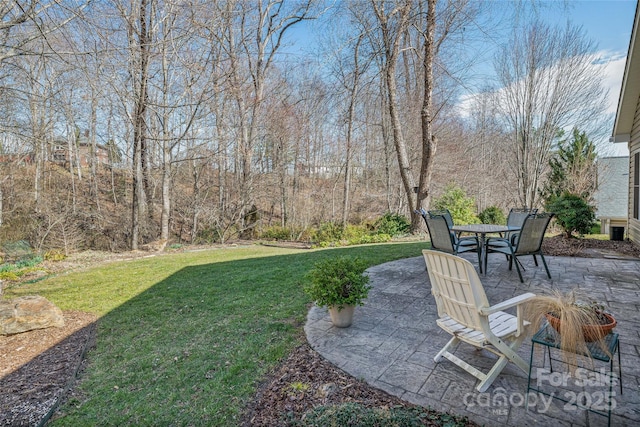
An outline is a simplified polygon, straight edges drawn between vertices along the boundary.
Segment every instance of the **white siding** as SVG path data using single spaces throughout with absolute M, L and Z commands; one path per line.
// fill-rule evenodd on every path
M 635 154 L 640 152 L 640 96 L 636 103 L 636 108 L 633 125 L 630 137 L 629 146 L 630 155 L 629 170 L 629 238 L 640 245 L 640 221 L 638 218 L 634 218 L 634 204 L 640 203 L 640 201 L 634 199 L 634 186 L 635 168 L 639 166 L 634 164 Z
M 618 218 L 626 220 L 629 202 L 628 197 L 629 192 L 627 186 L 629 179 L 629 157 L 626 156 L 622 157 L 607 157 L 598 159 L 597 163 L 598 169 L 598 177 L 597 179 L 598 187 L 594 194 L 594 199 L 597 210 L 596 217 L 600 219 L 605 218 Z

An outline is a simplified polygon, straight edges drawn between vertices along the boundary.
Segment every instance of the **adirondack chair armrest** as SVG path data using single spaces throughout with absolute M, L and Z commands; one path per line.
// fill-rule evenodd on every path
M 537 295 L 530 293 L 526 293 L 486 308 L 480 309 L 480 314 L 487 315 L 513 307 L 517 307 L 517 329 L 516 336 L 520 336 L 524 329 L 524 327 L 530 322 L 525 322 L 521 307 L 523 303 Z
M 521 295 L 520 295 L 499 303 L 487 308 L 481 308 L 480 313 L 484 315 L 488 315 L 499 311 L 503 311 L 506 309 L 517 306 L 536 296 L 532 293 L 526 293 Z

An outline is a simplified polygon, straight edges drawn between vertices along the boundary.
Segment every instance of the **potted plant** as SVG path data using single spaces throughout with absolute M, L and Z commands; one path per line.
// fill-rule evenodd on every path
M 363 274 L 367 267 L 367 263 L 358 258 L 344 257 L 326 259 L 318 262 L 314 266 L 306 275 L 307 283 L 304 287 L 305 292 L 321 307 L 328 307 L 333 325 L 337 327 L 347 327 L 351 325 L 355 306 L 362 305 L 371 288 L 368 284 L 370 278 Z
M 565 293 L 555 291 L 550 295 L 539 295 L 528 301 L 525 306 L 525 316 L 533 324 L 530 330 L 534 332 L 538 330 L 545 319 L 556 332 L 559 340 L 559 348 L 565 351 L 566 361 L 574 362 L 577 354 L 589 354 L 586 343 L 597 342 L 605 352 L 604 339 L 617 324 L 616 319 L 609 313 L 605 311 L 604 305 L 596 301 L 584 302 L 578 298 L 576 290 Z

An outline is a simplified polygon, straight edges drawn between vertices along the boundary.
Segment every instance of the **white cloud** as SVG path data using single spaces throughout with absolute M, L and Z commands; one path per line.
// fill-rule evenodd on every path
M 603 67 L 603 72 L 604 76 L 603 85 L 608 91 L 607 106 L 606 112 L 615 118 L 616 114 L 626 62 L 626 53 L 622 54 L 613 52 L 600 51 L 601 60 L 596 64 Z M 611 156 L 613 157 L 629 155 L 628 146 L 626 143 L 610 143 L 606 141 L 600 145 L 598 151 L 601 156 Z M 613 128 L 613 121 L 610 126 Z
M 602 85 L 608 91 L 607 104 L 605 113 L 609 116 L 614 117 L 617 109 L 618 102 L 626 61 L 626 53 L 615 52 L 603 50 L 596 53 L 592 62 L 593 66 L 599 68 L 603 76 Z M 474 101 L 479 94 L 480 93 L 469 93 L 461 96 L 456 108 L 461 117 L 468 118 L 474 105 Z M 626 144 L 613 144 L 603 140 L 599 142 L 601 154 L 611 156 L 628 155 L 628 150 Z M 497 94 L 499 97 L 502 89 L 497 89 Z

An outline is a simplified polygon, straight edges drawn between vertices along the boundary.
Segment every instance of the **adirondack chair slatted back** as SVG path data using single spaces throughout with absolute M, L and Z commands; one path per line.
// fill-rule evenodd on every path
M 457 322 L 472 329 L 481 330 L 486 327 L 486 322 L 482 321 L 478 308 L 489 307 L 489 303 L 477 273 L 470 262 L 462 258 L 452 255 L 435 256 L 424 250 L 424 256 L 432 288 L 432 293 L 436 301 L 439 317 L 448 316 Z
M 539 252 L 543 241 L 546 230 L 550 221 L 554 214 L 552 213 L 540 213 L 528 215 L 522 226 L 515 251 L 516 254 L 526 254 Z
M 426 223 L 431 241 L 432 248 L 438 250 L 450 253 L 454 253 L 455 251 L 454 242 L 450 231 L 444 216 L 440 215 L 435 216 L 425 215 L 423 217 Z
M 522 332 L 525 326 L 519 306 L 536 295 L 530 293 L 517 296 L 493 306 L 489 305 L 484 289 L 477 273 L 469 261 L 451 254 L 426 249 L 422 251 L 425 260 L 433 294 L 435 298 L 439 317 L 436 321 L 438 326 L 452 336 L 448 343 L 433 357 L 436 363 L 446 359 L 480 380 L 476 387 L 477 392 L 485 392 L 510 360 L 525 373 L 530 372 L 530 366 L 515 352 L 527 335 Z M 498 356 L 490 370 L 486 373 L 454 354 L 455 350 L 462 341 L 477 348 L 486 349 Z M 516 307 L 517 317 L 501 310 Z

